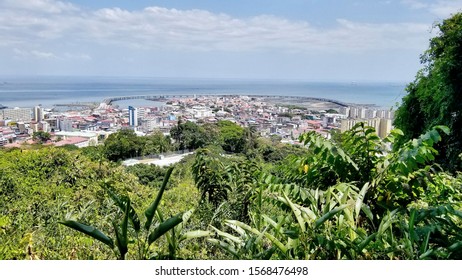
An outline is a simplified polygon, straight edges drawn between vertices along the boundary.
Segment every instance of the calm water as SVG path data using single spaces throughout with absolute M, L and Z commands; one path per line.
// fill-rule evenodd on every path
M 254 95 L 299 96 L 329 98 L 348 103 L 373 104 L 383 108 L 389 108 L 399 102 L 405 94 L 405 84 L 393 83 L 327 83 L 284 81 L 213 80 L 203 79 L 138 78 L 45 77 L 0 77 L 0 104 L 12 107 L 31 107 L 39 104 L 50 107 L 54 104 L 61 103 L 86 102 L 101 102 L 104 98 L 118 96 L 160 94 L 164 95 L 185 94 L 231 94 Z M 147 101 L 128 101 L 136 104 L 132 105 L 151 104 Z M 119 105 L 125 106 L 126 101 Z

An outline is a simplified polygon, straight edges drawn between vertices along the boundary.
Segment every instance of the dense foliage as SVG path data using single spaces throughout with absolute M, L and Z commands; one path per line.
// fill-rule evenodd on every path
M 462 96 L 462 14 L 458 13 L 435 26 L 439 31 L 439 35 L 431 39 L 429 49 L 422 55 L 421 60 L 424 67 L 417 75 L 415 81 L 407 86 L 408 95 L 403 98 L 403 102 L 397 111 L 395 125 L 405 133 L 405 141 L 414 138 L 436 125 L 447 125 L 452 132 L 439 146 L 440 154 L 438 161 L 451 171 L 458 170 L 462 167 L 460 157 L 462 150 L 462 104 L 461 100 Z
M 359 124 L 332 142 L 313 132 L 302 135 L 300 140 L 305 146 L 298 148 L 278 144 L 272 145 L 270 140 L 256 139 L 254 147 L 248 146 L 246 154 L 224 153 L 221 146 L 207 146 L 178 164 L 175 170 L 141 164 L 126 168 L 98 156 L 98 149 L 71 150 L 60 148 L 50 148 L 2 150 L 0 160 L 0 227 L 0 259 L 185 259 L 457 259 L 461 259 L 462 235 L 461 189 L 462 175 L 445 173 L 434 161 L 438 153 L 436 146 L 451 132 L 445 127 L 435 127 L 417 138 L 401 144 L 402 131 L 395 130 L 385 139 L 379 139 L 372 128 Z M 268 145 L 272 148 L 277 157 L 268 156 Z
M 438 25 L 441 35 L 431 40 L 431 49 L 422 57 L 427 67 L 408 88 L 409 93 L 398 113 L 396 124 L 404 130 L 395 129 L 384 139 L 379 138 L 373 128 L 360 123 L 345 133 L 336 133 L 330 141 L 313 131 L 300 136 L 301 146 L 282 145 L 277 137 L 266 139 L 258 138 L 253 128 L 243 128 L 229 121 L 200 125 L 179 120 L 171 132 L 173 142 L 161 133 L 140 137 L 130 130 L 122 130 L 108 137 L 104 145 L 79 149 L 69 147 L 57 148 L 35 145 L 0 151 L 0 259 L 327 259 L 462 259 L 462 176 L 457 156 L 461 151 L 461 103 L 457 101 L 461 88 L 462 50 L 462 15 L 458 14 Z M 187 157 L 172 169 L 145 165 L 126 167 L 118 165 L 120 160 L 130 157 L 163 152 L 178 148 L 196 149 L 195 154 Z
M 98 154 L 112 161 L 117 161 L 133 157 L 137 157 L 147 155 L 164 153 L 173 150 L 174 148 L 169 137 L 164 136 L 160 131 L 147 136 L 137 136 L 133 130 L 128 129 L 124 129 L 110 135 L 104 142 L 104 146 L 95 148 L 93 147 L 85 148 L 89 153 L 97 156 Z

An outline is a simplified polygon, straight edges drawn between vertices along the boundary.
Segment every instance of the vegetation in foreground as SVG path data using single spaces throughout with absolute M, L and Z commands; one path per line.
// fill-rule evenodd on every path
M 332 142 L 313 132 L 304 134 L 301 138 L 305 146 L 300 152 L 277 161 L 265 161 L 258 148 L 246 154 L 223 154 L 219 147 L 211 146 L 197 150 L 195 155 L 168 169 L 143 165 L 126 168 L 106 160 L 95 160 L 79 150 L 73 151 L 57 148 L 1 151 L 0 167 L 0 223 L 1 259 L 295 259 L 460 259 L 462 242 L 461 175 L 444 172 L 434 161 L 438 151 L 434 148 L 450 131 L 445 127 L 436 127 L 418 138 L 396 147 L 402 134 L 398 129 L 381 141 L 372 128 L 360 124 L 340 136 L 341 142 Z M 392 145 L 394 149 L 386 152 L 386 147 Z
M 460 164 L 460 118 L 460 67 L 462 15 L 458 14 L 438 25 L 441 35 L 432 40 L 430 50 L 423 56 L 427 66 L 408 89 L 410 93 L 399 110 L 396 125 L 403 130 L 394 130 L 386 139 L 380 139 L 372 128 L 360 124 L 329 141 L 312 131 L 301 136 L 302 147 L 287 146 L 256 137 L 252 131 L 226 122 L 213 126 L 199 126 L 179 122 L 172 134 L 180 148 L 199 148 L 194 156 L 188 157 L 171 169 L 142 165 L 126 168 L 117 163 L 122 159 L 135 155 L 172 148 L 161 134 L 146 138 L 138 138 L 126 130 L 115 134 L 102 147 L 81 149 L 39 147 L 0 151 L 0 259 L 318 259 L 462 259 L 462 200 Z M 424 130 L 420 130 L 414 120 L 425 120 Z M 431 119 L 431 114 L 438 112 L 438 117 Z

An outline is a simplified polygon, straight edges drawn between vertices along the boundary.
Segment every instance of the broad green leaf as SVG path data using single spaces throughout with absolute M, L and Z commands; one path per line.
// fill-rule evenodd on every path
M 283 230 L 281 229 L 281 225 L 279 224 L 275 221 L 266 215 L 263 214 L 262 216 L 265 221 L 274 228 L 277 232 L 282 233 L 283 233 Z
M 396 209 L 391 212 L 389 212 L 383 217 L 382 221 L 379 226 L 377 233 L 377 237 L 381 237 L 386 230 L 390 227 L 393 221 L 393 219 L 395 215 L 398 211 L 398 209 Z
M 307 222 L 311 222 L 317 218 L 316 214 L 310 209 L 305 207 L 300 207 L 299 209 L 301 210 L 302 216 Z
M 427 253 L 430 238 L 431 232 L 432 231 L 428 231 L 426 235 L 425 239 L 421 246 L 420 251 L 420 253 L 423 255 L 426 251 Z
M 411 245 L 413 245 L 415 240 L 417 237 L 415 233 L 415 227 L 414 227 L 416 215 L 416 209 L 412 209 L 410 213 L 409 224 L 409 236 L 411 243 Z
M 285 254 L 287 251 L 288 250 L 286 246 L 285 246 L 276 238 L 272 235 L 268 233 L 264 232 L 264 236 L 267 238 Z M 258 231 L 258 230 L 247 225 L 239 221 L 231 220 L 227 220 L 227 224 L 228 223 L 234 224 L 242 228 L 259 236 L 259 235 L 263 234 Z
M 374 233 L 370 235 L 360 243 L 358 247 L 361 252 L 375 237 L 376 237 L 377 233 Z
M 435 126 L 434 129 L 438 129 L 442 131 L 446 134 L 448 135 L 450 134 L 450 130 L 449 127 L 441 125 L 437 125 L 439 126 Z
M 120 197 L 112 190 L 108 187 L 106 190 L 111 198 L 114 202 L 121 210 L 125 212 L 127 203 L 129 206 L 130 204 L 130 199 L 127 197 Z M 139 232 L 141 226 L 140 225 L 140 221 L 136 212 L 132 206 L 130 206 L 129 209 L 128 216 L 136 232 Z
M 301 211 L 297 206 L 291 202 L 285 193 L 283 193 L 284 197 L 295 216 L 300 227 L 302 232 L 305 232 L 306 230 L 305 222 L 302 216 Z
M 255 256 L 254 260 L 255 259 L 264 260 L 269 260 L 274 253 L 277 249 L 275 246 L 273 246 L 268 249 Z
M 214 239 L 207 239 L 207 241 L 215 245 L 216 245 L 226 251 L 233 255 L 237 258 L 239 259 L 241 257 L 234 247 L 229 244 L 224 242 L 220 240 Z
M 450 246 L 449 247 L 448 249 L 452 252 L 459 250 L 462 248 L 462 241 L 459 241 L 455 243 Z
M 357 199 L 355 203 L 355 220 L 357 221 L 362 207 L 364 198 L 370 186 L 369 183 L 366 183 L 362 188 L 357 197 Z
M 233 242 L 239 245 L 240 247 L 243 243 L 243 240 L 240 238 L 236 236 L 234 236 L 228 233 L 222 231 L 212 226 L 210 226 L 212 229 L 216 231 L 218 235 L 227 239 L 228 239 Z
M 170 167 L 167 171 L 162 185 L 157 196 L 155 200 L 145 212 L 145 215 L 147 219 L 145 225 L 145 230 L 149 230 L 150 227 L 158 206 L 162 197 L 174 167 Z
M 148 240 L 148 244 L 150 245 L 151 244 L 160 237 L 180 223 L 182 222 L 182 214 L 179 214 L 175 216 L 170 218 L 163 222 L 155 228 L 155 230 L 149 235 Z
M 209 231 L 195 230 L 197 231 L 190 231 L 185 233 L 181 235 L 180 241 L 192 239 L 196 238 L 200 238 L 204 237 L 211 236 L 211 232 Z
M 349 206 L 347 205 L 342 205 L 333 209 L 324 215 L 315 222 L 315 228 L 317 228 L 325 222 L 347 207 Z
M 116 242 L 115 243 L 118 249 L 120 254 L 120 258 L 119 259 L 123 260 L 125 257 L 125 255 L 128 251 L 127 241 L 119 229 L 115 221 L 112 222 L 116 238 Z
M 81 232 L 97 240 L 98 240 L 107 245 L 112 249 L 114 248 L 114 243 L 112 239 L 97 229 L 95 227 L 86 225 L 75 221 L 69 220 L 60 222 L 58 222 L 73 229 Z

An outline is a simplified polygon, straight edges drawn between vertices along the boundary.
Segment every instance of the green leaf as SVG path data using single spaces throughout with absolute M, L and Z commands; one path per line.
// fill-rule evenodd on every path
M 212 226 L 209 226 L 216 231 L 218 235 L 227 239 L 239 245 L 241 245 L 242 242 L 243 244 L 243 240 L 240 238 L 236 236 L 234 236 L 228 233 L 222 231 Z
M 416 219 L 416 209 L 412 209 L 410 213 L 409 226 L 409 232 L 411 244 L 413 245 L 414 242 L 417 237 L 415 233 L 415 227 L 414 227 Z
M 148 243 L 149 245 L 159 238 L 171 229 L 175 227 L 177 225 L 182 222 L 182 214 L 179 214 L 175 216 L 170 218 L 163 222 L 155 228 L 155 230 L 149 235 L 148 239 Z
M 449 127 L 441 125 L 437 125 L 439 126 L 436 126 L 433 128 L 438 129 L 442 131 L 447 135 L 451 134 L 450 133 L 450 131 Z
M 106 188 L 107 191 L 109 195 L 114 202 L 121 210 L 125 212 L 127 203 L 129 206 L 130 204 L 130 199 L 127 197 L 119 197 L 115 192 L 108 188 Z M 141 226 L 140 225 L 140 221 L 136 212 L 133 207 L 130 206 L 129 209 L 128 216 L 136 232 L 139 232 Z
M 355 220 L 358 220 L 359 215 L 362 207 L 364 198 L 370 186 L 369 187 L 369 183 L 366 183 L 361 190 L 358 195 L 355 204 Z
M 81 232 L 97 240 L 98 240 L 107 245 L 112 249 L 114 248 L 114 244 L 112 239 L 94 227 L 92 226 L 86 225 L 72 220 L 68 220 L 66 221 L 58 222 L 73 229 Z
M 227 243 L 220 240 L 214 239 L 207 239 L 207 241 L 215 245 L 216 245 L 222 249 L 233 255 L 237 258 L 239 259 L 240 257 L 239 253 L 238 253 L 234 247 Z
M 459 241 L 453 244 L 448 248 L 449 250 L 449 251 L 453 252 L 459 250 L 461 247 L 462 249 L 462 241 Z
M 273 246 L 268 249 L 255 256 L 254 260 L 255 259 L 264 260 L 269 260 L 274 253 L 277 249 L 275 246 Z
M 295 216 L 300 227 L 302 232 L 305 232 L 306 230 L 305 222 L 302 216 L 301 210 L 294 204 L 291 202 L 285 193 L 283 193 L 285 199 L 287 203 L 290 207 Z
M 423 256 L 426 251 L 427 253 L 429 243 L 430 235 L 431 235 L 431 231 L 428 231 L 424 241 L 421 246 L 420 251 L 420 252 Z
M 162 185 L 157 196 L 155 200 L 145 212 L 145 215 L 147 219 L 145 225 L 145 229 L 148 231 L 152 223 L 152 221 L 164 192 L 174 167 L 170 167 L 167 171 Z
M 376 237 L 377 233 L 374 233 L 370 235 L 365 239 L 358 245 L 359 251 L 361 251 Z
M 195 230 L 197 231 L 190 231 L 183 234 L 182 235 L 180 239 L 180 241 L 193 239 L 197 238 L 208 237 L 206 236 L 211 236 L 211 232 L 209 231 Z
M 379 226 L 377 233 L 378 236 L 376 237 L 381 237 L 383 234 L 391 225 L 392 224 L 394 215 L 398 212 L 398 209 L 396 209 L 391 212 L 387 213 L 386 216 L 383 217 L 382 221 Z
M 317 228 L 325 222 L 347 207 L 349 206 L 347 205 L 342 205 L 333 209 L 324 215 L 315 222 L 315 228 Z
M 120 254 L 120 258 L 119 259 L 123 260 L 128 250 L 127 242 L 120 231 L 115 221 L 113 221 L 113 226 L 116 238 L 116 243 L 115 243 L 118 249 Z
M 266 232 L 263 232 L 264 236 L 267 238 L 277 247 L 284 253 L 286 253 L 288 249 L 287 248 L 287 247 L 282 244 L 279 240 L 272 235 Z M 227 223 L 233 224 L 238 226 L 244 229 L 257 235 L 261 235 L 263 233 L 260 233 L 257 229 L 250 227 L 250 226 L 239 221 L 232 220 L 228 220 Z

